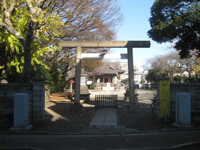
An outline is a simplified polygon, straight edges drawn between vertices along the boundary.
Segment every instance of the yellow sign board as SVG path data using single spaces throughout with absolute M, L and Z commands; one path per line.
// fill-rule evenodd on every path
M 164 118 L 166 113 L 169 118 L 170 116 L 170 81 L 168 80 L 161 80 L 160 82 L 159 80 L 160 94 L 160 118 Z

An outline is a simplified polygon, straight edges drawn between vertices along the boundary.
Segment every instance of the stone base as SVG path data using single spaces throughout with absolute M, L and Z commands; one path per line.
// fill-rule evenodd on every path
M 32 125 L 28 125 L 28 126 L 22 128 L 18 127 L 20 128 L 13 127 L 8 130 L 13 131 L 29 131 L 32 127 Z
M 82 109 L 82 105 L 78 103 L 73 103 L 75 104 L 71 105 L 71 111 L 78 112 L 80 112 Z
M 85 100 L 84 101 L 84 102 L 89 103 L 90 101 L 90 93 L 88 94 L 80 94 L 80 98 Z
M 172 123 L 173 126 L 180 128 L 191 128 L 195 126 L 191 124 L 181 125 L 176 123 Z
M 114 91 L 115 89 L 115 87 L 103 87 L 102 90 L 107 91 Z

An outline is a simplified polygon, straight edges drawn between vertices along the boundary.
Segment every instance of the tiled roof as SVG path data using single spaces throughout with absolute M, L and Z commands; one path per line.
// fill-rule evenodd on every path
M 105 63 L 105 65 L 96 69 L 95 68 L 95 72 L 94 70 L 95 74 L 100 74 L 98 75 L 105 74 L 116 74 L 117 75 L 121 73 L 124 73 L 125 71 L 120 69 L 120 68 L 119 64 L 115 63 Z

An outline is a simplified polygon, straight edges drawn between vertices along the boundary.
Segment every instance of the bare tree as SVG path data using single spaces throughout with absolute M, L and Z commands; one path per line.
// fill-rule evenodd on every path
M 166 76 L 170 77 L 171 82 L 173 79 L 174 74 L 178 72 L 179 72 L 180 66 L 180 56 L 179 56 L 177 51 L 174 51 L 164 55 L 156 56 L 153 58 L 149 60 L 150 64 L 151 64 L 151 68 L 155 68 L 153 69 L 160 72 L 155 73 L 159 76 Z
M 181 59 L 177 51 L 174 51 L 164 55 L 159 56 L 155 56 L 155 57 L 149 60 L 151 67 L 149 70 L 151 69 L 151 74 L 155 69 L 157 76 L 166 76 L 170 77 L 170 80 L 173 81 L 173 78 L 175 74 L 182 76 L 184 72 L 187 72 L 190 81 L 191 83 L 192 79 L 191 76 L 195 74 L 196 75 L 196 79 L 198 79 L 198 77 L 200 70 L 200 62 L 198 56 L 198 51 L 193 51 L 190 51 L 190 57 L 183 59 Z
M 196 76 L 196 80 L 198 79 L 199 71 L 200 71 L 199 67 L 200 69 L 200 64 L 198 56 L 198 51 L 194 50 L 192 51 L 190 51 L 190 57 L 183 59 L 180 60 L 180 64 L 182 71 L 183 72 L 187 72 L 187 73 L 189 77 L 190 82 L 192 82 L 192 75 L 195 75 Z
M 63 20 L 65 25 L 62 36 L 59 36 L 58 39 L 67 41 L 76 40 L 86 40 L 90 41 L 101 40 L 115 40 L 115 27 L 120 24 L 122 20 L 122 16 L 120 10 L 115 1 L 99 0 L 75 0 L 73 1 L 69 1 L 65 2 L 65 4 L 61 6 L 61 10 L 59 13 Z M 58 60 L 60 60 L 59 63 L 63 66 L 61 66 L 63 70 L 63 74 L 65 74 L 74 67 L 74 62 L 76 54 L 76 49 L 63 48 L 61 51 L 57 51 L 48 61 L 49 63 L 53 63 Z M 105 49 L 83 49 L 83 52 L 100 52 Z M 95 62 L 98 64 L 101 62 L 97 61 Z M 83 64 L 88 64 L 87 62 Z M 91 67 L 92 69 L 94 65 Z

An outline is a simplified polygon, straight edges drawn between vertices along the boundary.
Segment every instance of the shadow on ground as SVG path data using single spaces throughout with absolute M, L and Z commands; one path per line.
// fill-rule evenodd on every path
M 35 125 L 33 129 L 31 130 L 36 131 L 41 131 L 51 133 L 62 133 L 73 134 L 78 132 L 83 128 L 89 126 L 89 124 L 96 111 L 94 108 L 90 107 L 83 107 L 81 111 L 77 111 L 77 112 L 71 110 L 71 107 L 74 103 L 68 100 L 66 100 L 66 97 L 58 94 L 51 99 L 52 101 L 47 104 L 46 105 L 45 112 L 45 116 L 44 123 L 40 125 Z
M 171 124 L 171 122 L 165 122 L 156 117 L 152 115 L 150 104 L 139 102 L 139 111 L 135 112 L 131 112 L 127 111 L 126 107 L 126 103 L 125 102 L 121 102 L 121 105 L 120 103 L 117 111 L 118 121 L 119 126 L 120 125 L 122 125 L 128 128 L 134 128 L 140 131 L 147 131 L 158 130 L 158 131 L 162 129 L 169 129 L 174 128 Z
M 73 104 L 74 103 L 65 99 L 67 98 L 61 99 L 58 101 L 56 97 L 53 98 L 55 99 L 46 106 L 45 119 L 44 124 L 40 125 L 34 126 L 33 131 L 42 131 L 50 133 L 62 133 L 73 134 L 78 133 L 83 129 L 88 127 L 96 111 L 97 110 L 93 107 L 94 101 L 95 100 L 91 100 L 90 104 L 84 104 L 81 112 L 75 112 L 70 109 Z M 143 100 L 139 99 L 139 111 L 137 112 L 131 112 L 127 111 L 127 108 L 128 102 L 124 102 L 123 100 L 119 100 L 118 103 L 117 113 L 118 123 L 119 126 L 123 126 L 126 128 L 130 128 L 135 129 L 138 131 L 148 131 L 165 129 L 169 129 L 174 128 L 171 124 L 170 122 L 164 122 L 159 119 L 154 117 L 151 112 L 150 104 L 150 100 Z M 63 96 L 57 95 L 58 99 L 59 98 Z

